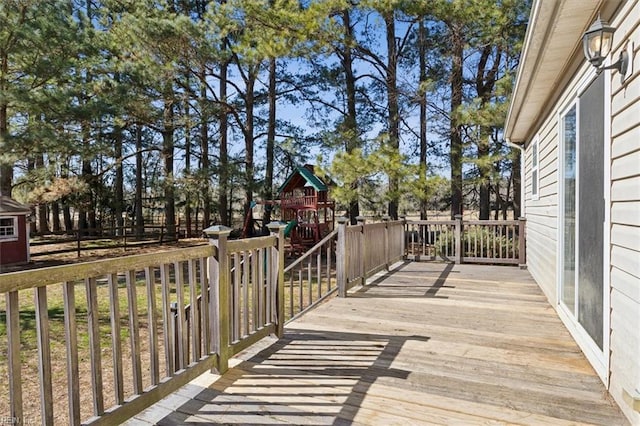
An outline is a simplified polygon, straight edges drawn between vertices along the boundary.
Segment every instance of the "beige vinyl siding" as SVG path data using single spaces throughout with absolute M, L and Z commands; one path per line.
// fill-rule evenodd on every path
M 558 226 L 558 190 L 557 181 L 558 177 L 557 168 L 557 126 L 554 120 L 547 120 L 538 133 L 539 188 L 538 199 L 532 199 L 532 143 L 529 144 L 526 151 L 527 155 L 525 188 L 526 200 L 527 232 L 527 257 L 528 269 L 552 304 L 556 303 L 556 257 Z
M 611 150 L 611 290 L 610 393 L 633 424 L 640 424 L 640 413 L 631 409 L 622 398 L 623 392 L 640 392 L 640 12 L 640 1 L 628 1 L 611 24 L 617 27 L 613 56 L 617 58 L 628 39 L 635 43 L 633 73 L 621 87 L 618 72 L 612 73 L 611 128 L 612 141 Z

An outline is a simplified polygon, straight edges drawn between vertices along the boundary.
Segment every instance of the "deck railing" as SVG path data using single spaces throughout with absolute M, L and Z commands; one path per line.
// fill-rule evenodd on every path
M 7 383 L 0 395 L 0 411 L 3 420 L 15 424 L 117 424 L 133 416 L 207 370 L 226 371 L 230 357 L 269 334 L 282 335 L 284 312 L 283 294 L 284 248 L 283 226 L 275 225 L 271 236 L 246 240 L 228 241 L 229 229 L 209 228 L 210 245 L 156 254 L 141 255 L 0 275 L 0 296 L 6 306 L 4 321 L 0 320 L 0 335 L 6 333 L 7 350 L 0 351 L 0 381 Z
M 414 261 L 439 259 L 461 263 L 514 264 L 524 267 L 526 263 L 525 232 L 525 218 L 508 221 L 498 220 L 464 220 L 458 215 L 455 220 L 445 221 L 407 221 L 405 229 L 405 248 L 407 258 Z
M 0 307 L 4 298 L 5 312 L 0 311 L 0 336 L 6 333 L 6 352 L 0 344 L 0 380 L 8 385 L 0 388 L 0 414 L 13 423 L 72 424 L 117 424 L 133 416 L 207 370 L 227 371 L 229 358 L 270 334 L 282 336 L 285 320 L 298 316 L 336 291 L 344 297 L 349 289 L 407 256 L 419 259 L 439 256 L 449 260 L 509 263 L 522 263 L 524 250 L 524 222 L 475 222 L 471 221 L 425 222 L 387 221 L 368 224 L 361 220 L 354 226 L 348 226 L 345 220 L 339 220 L 339 227 L 311 250 L 285 268 L 284 225 L 270 224 L 271 236 L 229 241 L 230 229 L 221 227 L 208 228 L 209 245 L 156 254 L 140 255 L 0 275 Z
M 380 223 L 366 224 L 363 218 L 358 218 L 358 225 L 347 226 L 346 218 L 340 218 L 338 228 L 338 243 L 336 255 L 338 264 L 337 273 L 340 297 L 344 297 L 349 289 L 357 285 L 362 285 L 366 283 L 367 278 L 384 269 L 388 269 L 390 265 L 403 258 L 404 252 L 404 221 L 386 221 Z
M 285 295 L 285 320 L 289 321 L 297 317 L 323 300 L 337 290 L 335 267 L 336 263 L 335 250 L 338 232 L 334 230 L 313 247 L 286 267 L 284 271 L 285 281 L 284 287 Z

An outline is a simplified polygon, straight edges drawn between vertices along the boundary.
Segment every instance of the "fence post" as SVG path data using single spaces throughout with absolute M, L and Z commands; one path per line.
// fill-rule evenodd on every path
M 463 246 L 462 242 L 463 232 L 462 215 L 458 214 L 454 216 L 455 222 L 455 231 L 454 235 L 455 243 L 454 241 L 455 249 L 455 264 L 461 264 L 463 255 L 462 254 L 462 250 Z
M 519 217 L 518 222 L 519 228 L 518 226 L 519 258 L 519 266 L 522 270 L 527 268 L 526 255 L 526 217 Z
M 366 219 L 362 216 L 357 216 L 356 219 L 359 227 L 361 225 L 361 231 L 359 237 L 359 257 L 358 261 L 360 274 L 360 283 L 363 287 L 366 283 L 367 261 L 367 257 L 365 252 L 367 247 L 366 248 L 365 233 L 365 227 Z
M 230 285 L 229 272 L 229 261 L 227 251 L 227 241 L 232 229 L 221 225 L 216 225 L 208 228 L 203 231 L 210 238 L 210 244 L 216 247 L 216 253 L 210 259 L 210 270 L 211 276 L 209 281 L 211 296 L 209 301 L 212 305 L 211 314 L 211 328 L 210 332 L 213 334 L 210 338 L 213 343 L 214 349 L 218 356 L 217 370 L 219 374 L 223 374 L 228 370 L 229 350 L 229 327 L 230 321 L 229 298 L 229 289 Z
M 277 237 L 277 247 L 273 253 L 272 251 L 272 261 L 276 268 L 277 279 L 276 282 L 277 287 L 275 303 L 276 320 L 276 336 L 281 339 L 284 335 L 285 310 L 284 291 L 284 263 L 285 258 L 284 239 L 284 229 L 288 226 L 284 223 L 278 222 L 270 222 L 267 226 L 271 234 L 272 235 Z
M 347 276 L 348 254 L 346 244 L 346 229 L 349 218 L 345 217 L 337 217 L 338 225 L 338 230 L 336 250 L 336 278 L 338 289 L 338 297 L 346 297 L 347 287 Z

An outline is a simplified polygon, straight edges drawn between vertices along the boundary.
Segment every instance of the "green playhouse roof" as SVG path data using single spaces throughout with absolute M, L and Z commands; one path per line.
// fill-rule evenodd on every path
M 306 182 L 313 187 L 318 191 L 327 191 L 328 189 L 325 183 L 319 178 L 306 166 L 302 167 L 297 167 L 295 171 L 291 174 L 281 186 L 278 190 L 278 193 L 282 193 L 292 181 L 296 175 L 302 176 Z

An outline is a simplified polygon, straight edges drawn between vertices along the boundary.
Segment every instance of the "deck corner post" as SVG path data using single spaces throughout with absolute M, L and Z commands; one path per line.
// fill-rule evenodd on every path
M 284 231 L 287 225 L 285 223 L 277 222 L 270 222 L 267 226 L 271 234 L 277 238 L 277 241 L 274 253 L 275 259 L 273 259 L 276 269 L 277 278 L 276 283 L 277 286 L 275 304 L 276 322 L 276 336 L 281 339 L 284 335 L 285 310 L 284 289 L 284 266 L 285 262 L 284 235 Z
M 389 233 L 389 228 L 390 216 L 383 216 L 382 219 L 385 224 L 384 237 L 384 250 L 385 270 L 389 272 L 390 264 L 390 250 L 389 246 L 390 242 Z
M 462 244 L 463 228 L 462 215 L 458 214 L 454 216 L 455 222 L 454 244 L 455 246 L 455 264 L 461 264 L 463 255 L 462 250 L 463 245 Z
M 338 223 L 338 230 L 336 252 L 336 278 L 338 289 L 338 297 L 346 297 L 347 289 L 347 267 L 348 261 L 347 256 L 348 256 L 346 244 L 346 228 L 349 219 L 345 217 L 340 217 L 337 219 Z
M 518 217 L 518 251 L 519 265 L 520 269 L 527 269 L 526 252 L 526 217 Z
M 227 247 L 228 238 L 231 232 L 231 228 L 219 225 L 214 225 L 202 231 L 208 236 L 210 244 L 216 248 L 216 252 L 211 259 L 213 268 L 210 269 L 218 272 L 217 285 L 213 285 L 215 280 L 210 280 L 211 290 L 211 295 L 209 303 L 213 304 L 213 315 L 211 315 L 211 333 L 213 334 L 210 341 L 214 342 L 214 349 L 218 356 L 217 371 L 219 374 L 223 374 L 228 370 L 229 350 L 229 325 L 230 321 L 229 298 L 229 289 L 230 285 L 229 270 L 229 263 Z
M 366 255 L 367 245 L 366 246 L 365 229 L 366 219 L 362 216 L 357 216 L 356 218 L 357 222 L 360 227 L 359 242 L 359 257 L 358 261 L 360 274 L 360 285 L 364 286 L 366 284 L 367 260 L 368 256 Z

